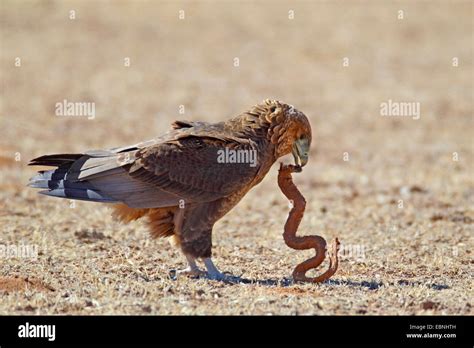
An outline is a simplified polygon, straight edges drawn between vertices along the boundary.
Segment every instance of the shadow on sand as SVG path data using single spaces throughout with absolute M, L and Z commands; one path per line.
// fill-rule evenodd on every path
M 411 286 L 411 287 L 423 285 L 436 290 L 440 290 L 449 289 L 450 287 L 446 285 L 433 283 L 428 283 L 417 281 L 400 280 L 395 282 L 367 281 L 339 280 L 337 279 L 330 279 L 321 283 L 330 286 L 348 286 L 354 288 L 365 288 L 369 290 L 376 290 L 384 286 Z M 265 286 L 272 286 L 287 287 L 301 283 L 294 282 L 293 278 L 287 278 L 277 279 L 273 278 L 267 279 L 250 279 L 232 275 L 227 273 L 226 276 L 222 281 L 227 284 L 253 284 Z

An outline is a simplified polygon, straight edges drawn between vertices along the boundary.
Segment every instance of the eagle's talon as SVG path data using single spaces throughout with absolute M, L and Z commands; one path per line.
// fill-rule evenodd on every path
M 233 276 L 230 272 L 221 272 L 217 269 L 213 263 L 211 258 L 204 258 L 204 260 L 203 260 L 207 270 L 207 279 L 222 281 L 237 282 L 241 279 L 238 277 Z
M 231 272 L 226 272 L 220 273 L 213 273 L 212 274 L 208 273 L 206 278 L 212 280 L 221 281 L 227 283 L 232 283 L 232 284 L 236 283 L 240 283 L 243 279 L 239 276 L 235 276 L 231 274 L 229 273 Z
M 179 270 L 172 270 L 170 271 L 170 275 L 171 279 L 175 280 L 180 276 L 186 276 L 192 278 L 199 278 L 202 276 L 206 276 L 207 274 L 206 272 L 202 270 L 197 268 L 187 267 L 187 268 Z M 174 275 L 171 274 L 174 273 Z
M 217 272 L 219 273 L 211 273 L 207 272 L 205 277 L 211 280 L 216 280 L 220 281 L 225 279 L 226 277 L 223 273 Z

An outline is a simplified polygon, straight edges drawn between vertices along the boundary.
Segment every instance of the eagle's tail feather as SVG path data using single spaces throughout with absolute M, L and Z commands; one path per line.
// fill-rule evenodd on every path
M 63 198 L 100 202 L 108 202 L 112 203 L 117 201 L 103 193 L 92 185 L 87 180 L 81 181 L 73 179 L 68 179 L 67 175 L 69 170 L 74 163 L 84 155 L 80 154 L 59 154 L 57 155 L 48 155 L 39 157 L 32 160 L 28 165 L 57 166 L 56 169 L 45 171 L 39 171 L 37 175 L 33 176 L 30 180 L 28 186 L 35 188 L 44 189 L 38 193 L 46 195 Z
M 55 154 L 53 155 L 46 155 L 38 157 L 30 161 L 31 162 L 27 165 L 33 165 L 54 166 L 60 166 L 67 163 L 71 164 L 83 156 L 83 154 Z

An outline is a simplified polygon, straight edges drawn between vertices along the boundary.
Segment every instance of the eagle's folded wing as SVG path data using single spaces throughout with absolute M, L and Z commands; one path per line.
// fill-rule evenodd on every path
M 112 203 L 122 202 L 133 208 L 146 208 L 172 206 L 178 205 L 181 198 L 187 203 L 212 201 L 228 195 L 246 185 L 255 178 L 259 165 L 253 166 L 248 163 L 218 163 L 218 150 L 223 150 L 227 147 L 234 150 L 254 150 L 254 145 L 251 141 L 209 136 L 205 138 L 205 126 L 174 131 L 172 135 L 126 147 L 107 150 L 99 150 L 89 151 L 83 154 L 71 154 L 42 156 L 32 160 L 31 165 L 58 166 L 56 170 L 42 171 L 30 180 L 29 186 L 46 189 L 40 193 L 58 197 Z
M 167 142 L 144 148 L 136 152 L 136 159 L 129 169 L 129 174 L 133 178 L 150 184 L 190 202 L 203 202 L 212 201 L 229 195 L 240 190 L 254 180 L 259 169 L 258 162 L 241 161 L 237 163 L 229 163 L 225 157 L 226 149 L 235 154 L 240 153 L 240 159 L 249 159 L 251 155 L 257 161 L 255 145 L 250 141 L 225 140 L 202 136 L 188 136 L 175 141 Z

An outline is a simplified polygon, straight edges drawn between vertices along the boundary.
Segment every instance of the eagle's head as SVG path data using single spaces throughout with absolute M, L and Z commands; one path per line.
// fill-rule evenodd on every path
M 290 121 L 290 126 L 292 130 L 290 138 L 293 142 L 292 141 L 291 151 L 293 155 L 295 161 L 295 165 L 303 167 L 308 163 L 309 153 L 312 137 L 311 127 L 309 121 L 305 115 L 301 112 L 293 108 L 294 115 L 290 115 L 291 123 Z
M 275 147 L 275 154 L 276 158 L 292 153 L 295 161 L 295 165 L 302 167 L 306 165 L 308 161 L 312 135 L 311 127 L 308 119 L 305 114 L 295 108 L 291 105 L 278 101 L 272 100 L 265 100 L 264 105 L 267 112 L 265 118 L 270 124 L 268 132 L 268 136 Z

